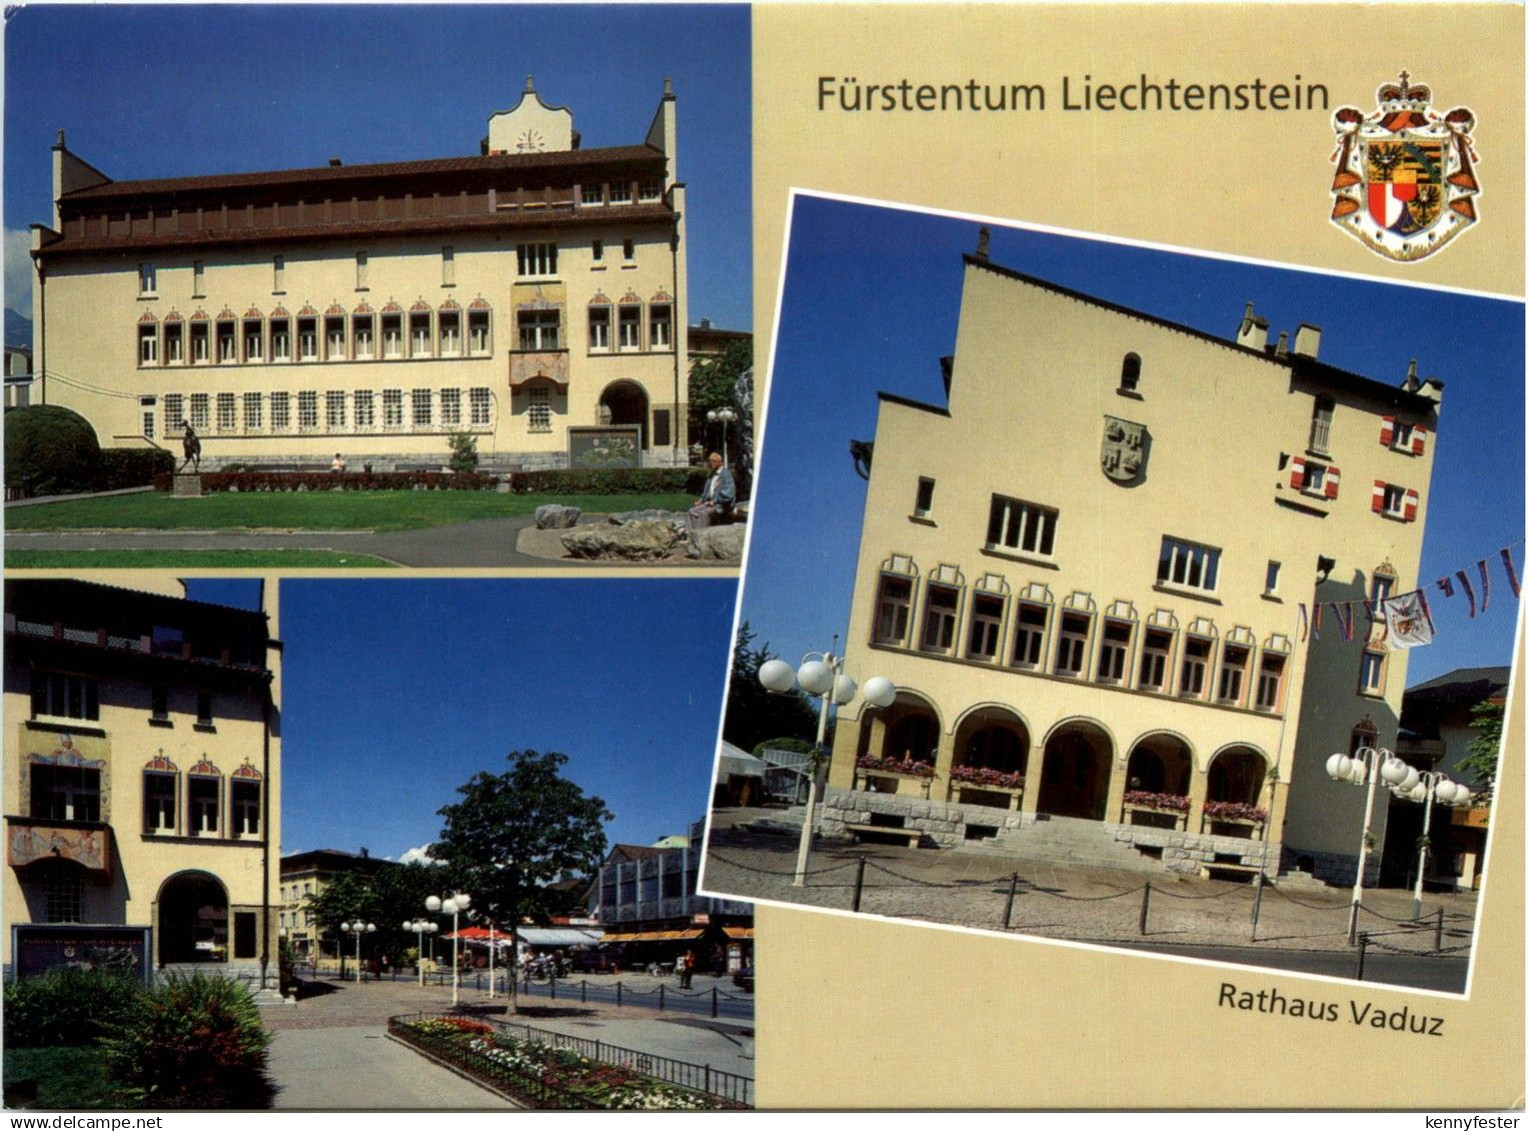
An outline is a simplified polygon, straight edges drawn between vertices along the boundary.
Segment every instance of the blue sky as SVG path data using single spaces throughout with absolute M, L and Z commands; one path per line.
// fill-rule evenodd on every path
M 616 817 L 606 828 L 610 841 L 650 845 L 664 835 L 685 833 L 707 808 L 736 589 L 731 580 L 629 580 L 584 578 L 577 580 L 285 580 L 281 582 L 280 633 L 283 643 L 283 854 L 325 847 L 392 858 L 431 842 L 441 830 L 437 809 L 458 799 L 454 789 L 480 771 L 501 772 L 511 749 L 556 750 L 570 756 L 564 774 L 605 801 Z M 258 581 L 198 581 L 190 582 L 190 597 L 245 607 L 258 605 Z
M 1272 335 L 1307 321 L 1324 326 L 1321 360 L 1378 380 L 1400 383 L 1410 358 L 1446 384 L 1420 575 L 1432 604 L 1438 638 L 1411 655 L 1407 680 L 1415 684 L 1458 667 L 1509 664 L 1517 609 L 1496 555 L 1509 543 L 1523 577 L 1523 304 L 1128 247 L 1097 241 L 994 227 L 989 255 L 1001 265 L 1223 337 L 1233 337 L 1248 299 L 1269 320 Z M 962 281 L 961 253 L 975 250 L 978 222 L 798 195 L 795 208 L 741 614 L 772 649 L 793 662 L 807 651 L 826 649 L 847 624 L 865 493 L 848 454 L 848 442 L 874 438 L 878 389 L 938 405 L 945 404 L 939 357 L 953 353 Z M 1491 607 L 1471 621 L 1462 595 L 1448 601 L 1431 583 L 1484 557 L 1491 561 Z
M 51 147 L 61 127 L 71 150 L 118 180 L 316 166 L 339 154 L 348 164 L 477 154 L 490 113 L 514 106 L 529 72 L 545 102 L 570 107 L 585 148 L 641 143 L 661 97 L 663 77 L 673 77 L 678 104 L 680 178 L 687 182 L 691 319 L 744 330 L 751 327 L 751 58 L 749 10 L 746 5 L 518 5 L 217 5 L 25 5 L 6 11 L 4 204 L 7 306 L 30 317 L 30 298 L 25 298 L 27 226 L 51 219 Z

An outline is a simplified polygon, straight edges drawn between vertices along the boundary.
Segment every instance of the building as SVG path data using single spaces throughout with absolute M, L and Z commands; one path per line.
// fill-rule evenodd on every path
M 337 876 L 351 874 L 369 876 L 393 866 L 394 862 L 370 856 L 364 847 L 357 854 L 333 849 L 320 849 L 283 856 L 280 863 L 280 909 L 278 913 L 278 924 L 283 937 L 287 939 L 295 957 L 303 959 L 316 958 L 326 952 L 324 944 L 328 943 L 328 951 L 334 951 L 334 939 L 323 940 L 322 931 L 307 903 L 308 897 L 319 894 Z
M 273 585 L 265 588 L 266 612 L 255 612 L 184 599 L 175 581 L 158 594 L 68 580 L 9 580 L 5 587 L 5 745 L 7 858 L 5 964 L 22 977 L 61 964 L 117 964 L 146 977 L 154 970 L 196 964 L 274 987 L 281 773 L 281 655 Z
M 1396 753 L 1418 769 L 1439 771 L 1474 789 L 1472 776 L 1458 767 L 1480 732 L 1472 725 L 1474 708 L 1486 702 L 1503 707 L 1511 673 L 1507 666 L 1455 670 L 1408 689 L 1403 697 Z M 1478 888 L 1482 875 L 1488 831 L 1489 803 L 1459 810 L 1437 805 L 1431 814 L 1426 884 L 1449 889 Z M 1415 879 L 1417 837 L 1422 836 L 1423 816 L 1421 805 L 1392 798 L 1389 802 L 1390 835 L 1386 842 L 1383 864 L 1384 881 L 1403 885 Z
M 61 130 L 54 151 L 52 224 L 34 226 L 34 318 L 40 399 L 72 408 L 92 422 L 103 444 L 174 446 L 189 422 L 211 464 L 328 466 L 337 450 L 355 467 L 441 466 L 451 432 L 471 433 L 485 467 L 507 469 L 602 463 L 626 456 L 653 465 L 687 460 L 687 295 L 684 185 L 677 178 L 676 98 L 667 81 L 649 132 L 634 145 L 583 149 L 569 109 L 544 104 L 529 78 L 516 106 L 491 115 L 478 155 L 348 166 L 338 156 L 316 168 L 117 182 L 69 149 Z
M 1363 791 L 1329 781 L 1323 763 L 1333 752 L 1396 741 L 1407 652 L 1387 649 L 1362 612 L 1362 602 L 1415 590 L 1442 383 L 1409 374 L 1389 385 L 1320 362 L 1321 329 L 1307 323 L 1273 341 L 1250 303 L 1236 332 L 1224 339 L 1071 291 L 988 261 L 984 240 L 966 259 L 955 355 L 944 362 L 946 405 L 881 395 L 846 649 L 846 668 L 858 679 L 887 676 L 899 691 L 887 709 L 844 708 L 836 729 L 824 827 L 873 824 L 919 830 L 935 844 L 1039 845 L 1064 834 L 1105 860 L 1191 871 L 1248 872 L 1285 864 L 1351 883 L 1362 822 Z M 1331 618 L 1308 634 L 1302 617 L 1316 602 L 1360 609 L 1350 641 Z
M 4 350 L 5 360 L 4 389 L 4 405 L 5 409 L 28 406 L 31 402 L 33 377 L 31 349 L 26 347 L 6 346 Z
M 666 837 L 656 846 L 614 845 L 588 890 L 589 917 L 604 929 L 603 944 L 619 944 L 625 966 L 671 961 L 687 952 L 694 952 L 703 971 L 720 956 L 727 972 L 735 972 L 752 956 L 752 903 L 696 895 L 696 888 L 704 835 L 704 821 L 697 821 L 675 845 Z

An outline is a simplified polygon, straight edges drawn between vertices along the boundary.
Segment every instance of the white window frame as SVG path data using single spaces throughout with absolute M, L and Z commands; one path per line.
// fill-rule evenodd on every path
M 1129 673 L 1129 652 L 1136 626 L 1129 621 L 1105 617 L 1100 638 L 1099 656 L 1096 671 L 1096 681 L 1103 684 L 1122 685 L 1127 682 Z M 1118 637 L 1122 629 L 1124 638 Z
M 528 431 L 535 433 L 543 433 L 552 431 L 551 418 L 552 412 L 550 398 L 550 388 L 543 382 L 536 382 L 527 388 L 528 399 L 526 412 Z
M 973 592 L 966 643 L 966 658 L 982 662 L 994 662 L 1002 649 L 1002 624 L 1007 602 L 1003 595 L 979 591 Z
M 1164 694 L 1170 690 L 1172 678 L 1172 657 L 1174 638 L 1172 630 L 1147 625 L 1143 633 L 1141 653 L 1137 677 L 1137 689 L 1151 693 Z M 1160 641 L 1161 647 L 1155 645 Z
M 520 278 L 533 278 L 556 277 L 558 267 L 558 247 L 556 241 L 544 241 L 517 244 L 517 273 Z
M 959 586 L 931 580 L 925 584 L 925 589 L 919 639 L 919 651 L 948 655 L 954 647 L 961 602 L 961 590 Z
M 375 400 L 373 390 L 355 390 L 354 396 L 353 417 L 354 425 L 357 430 L 372 430 L 375 426 Z
M 245 431 L 260 431 L 263 427 L 263 394 L 257 391 L 247 391 L 243 394 L 242 403 L 244 426 Z
M 346 430 L 345 392 L 341 390 L 326 390 L 325 395 L 325 425 L 327 430 L 331 432 L 342 432 Z
M 1233 706 L 1241 706 L 1244 701 L 1247 685 L 1247 674 L 1250 664 L 1252 650 L 1249 645 L 1227 642 L 1222 647 L 1215 688 L 1217 704 Z M 1241 657 L 1239 663 L 1233 662 L 1237 656 Z
M 1088 614 L 1074 610 L 1062 609 L 1058 623 L 1054 674 L 1068 678 L 1083 678 L 1087 669 L 1087 645 L 1092 625 L 1092 619 Z
M 1179 698 L 1199 701 L 1203 700 L 1210 677 L 1209 671 L 1214 651 L 1214 639 L 1196 634 L 1185 635 L 1179 666 L 1177 694 Z M 1202 646 L 1202 655 L 1198 650 Z
M 1163 536 L 1157 571 L 1157 583 L 1160 587 L 1212 594 L 1218 588 L 1220 549 L 1170 536 Z
M 589 349 L 591 353 L 606 353 L 611 351 L 611 335 L 612 307 L 607 304 L 595 304 L 588 307 L 589 335 Z
M 1283 653 L 1269 651 L 1265 649 L 1259 658 L 1258 681 L 1254 709 L 1274 714 L 1280 710 L 1284 679 L 1288 663 L 1288 657 Z
M 477 427 L 485 427 L 491 425 L 492 415 L 492 399 L 491 390 L 486 387 L 471 387 L 468 396 L 470 425 Z
M 1059 516 L 1057 509 L 1020 499 L 993 494 L 991 498 L 986 549 L 997 553 L 1016 554 L 1050 561 L 1054 559 L 1055 539 Z
M 878 582 L 872 640 L 876 643 L 898 646 L 906 646 L 911 619 L 914 579 L 907 575 L 883 572 Z
M 216 430 L 220 433 L 230 433 L 237 430 L 237 413 L 238 409 L 236 395 L 231 392 L 221 392 L 216 395 L 215 411 L 216 415 Z

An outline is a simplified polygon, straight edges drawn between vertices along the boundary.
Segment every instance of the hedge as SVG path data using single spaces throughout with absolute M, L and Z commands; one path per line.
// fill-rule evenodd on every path
M 158 476 L 167 475 L 174 470 L 175 458 L 169 451 L 158 449 L 124 448 L 108 448 L 102 450 L 100 468 L 96 490 L 113 490 L 152 485 Z
M 378 473 L 326 472 L 227 471 L 200 473 L 202 492 L 235 492 L 246 493 L 344 490 L 349 491 L 394 490 L 491 490 L 499 484 L 496 476 L 480 473 L 454 473 L 435 471 L 413 471 Z M 155 476 L 154 485 L 157 491 L 169 491 L 173 477 L 167 473 Z
M 681 492 L 697 495 L 703 490 L 708 471 L 703 468 L 629 468 L 596 470 L 548 470 L 515 473 L 510 489 L 517 494 L 612 495 Z
M 101 971 L 65 969 L 7 984 L 4 993 L 4 1036 L 7 1047 L 86 1046 L 120 1029 L 135 1008 L 143 988 L 137 980 L 129 976 Z
M 101 450 L 94 429 L 82 416 L 62 406 L 36 405 L 10 410 L 4 417 L 5 485 L 30 496 L 88 491 L 94 487 L 100 470 Z

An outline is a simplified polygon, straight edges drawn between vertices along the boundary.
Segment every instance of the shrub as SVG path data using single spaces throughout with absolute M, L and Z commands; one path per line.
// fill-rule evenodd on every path
M 624 468 L 599 470 L 549 470 L 516 473 L 510 489 L 517 494 L 543 493 L 601 495 L 640 494 L 683 492 L 697 496 L 703 489 L 708 470 L 694 468 Z
M 6 985 L 4 993 L 5 1045 L 15 1047 L 85 1046 L 118 1029 L 133 1012 L 144 987 L 130 976 L 104 971 L 64 969 Z
M 100 470 L 95 487 L 99 490 L 110 490 L 151 485 L 158 476 L 173 472 L 176 458 L 168 451 L 160 449 L 108 448 L 101 451 Z
M 201 472 L 201 488 L 204 493 L 227 492 L 255 493 L 264 492 L 358 490 L 490 490 L 498 485 L 498 477 L 484 473 L 456 473 L 436 471 L 409 471 L 378 473 L 352 472 L 238 471 Z M 157 491 L 168 491 L 171 486 L 171 475 L 163 474 L 155 477 L 154 486 Z
M 475 471 L 478 464 L 478 455 L 475 437 L 465 432 L 452 432 L 448 439 L 451 453 L 448 463 L 450 470 L 458 473 Z
M 96 483 L 101 461 L 101 450 L 94 429 L 82 416 L 66 408 L 54 405 L 36 405 L 13 409 L 4 418 L 5 485 L 33 495 L 78 492 L 91 489 Z
M 119 1085 L 127 1101 L 140 1106 L 178 1108 L 255 1108 L 268 1106 L 273 1092 L 265 1073 L 270 1038 L 261 1023 L 257 1006 L 241 982 L 198 974 L 188 977 L 171 975 L 144 996 L 118 1034 L 103 1041 L 108 1072 Z

